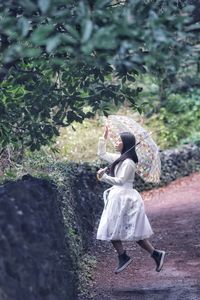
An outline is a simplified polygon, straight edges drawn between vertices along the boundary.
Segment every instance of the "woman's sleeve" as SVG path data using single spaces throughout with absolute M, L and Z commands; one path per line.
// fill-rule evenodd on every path
M 98 149 L 97 153 L 100 159 L 102 159 L 110 163 L 113 163 L 120 155 L 112 153 L 110 153 L 106 152 L 106 142 L 104 138 L 100 136 L 98 144 Z
M 114 177 L 110 176 L 105 173 L 103 175 L 100 179 L 100 181 L 108 183 L 108 184 L 121 186 L 122 185 L 127 181 L 128 181 L 131 176 L 132 178 L 132 175 L 135 171 L 135 165 L 131 161 L 127 161 L 125 160 L 122 164 L 120 168 L 120 173 L 119 177 Z

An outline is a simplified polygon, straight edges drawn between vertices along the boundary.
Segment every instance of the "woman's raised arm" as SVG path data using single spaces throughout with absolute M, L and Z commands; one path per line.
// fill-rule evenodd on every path
M 108 136 L 108 127 L 106 126 L 104 130 L 104 132 L 103 137 L 100 137 L 99 140 L 98 145 L 98 149 L 97 153 L 100 159 L 102 159 L 108 162 L 108 163 L 112 163 L 120 156 L 119 154 L 111 153 L 107 152 L 106 149 L 106 143 Z

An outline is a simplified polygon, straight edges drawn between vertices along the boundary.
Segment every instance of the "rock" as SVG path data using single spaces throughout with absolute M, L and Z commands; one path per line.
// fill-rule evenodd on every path
M 47 299 L 64 300 L 69 300 L 76 299 L 76 278 L 69 252 L 65 235 L 65 229 L 62 220 L 62 215 L 59 200 L 54 186 L 48 181 L 34 178 L 27 174 L 23 179 L 16 182 L 8 182 L 0 187 L 0 268 L 0 280 L 1 284 L 0 289 L 1 299 L 10 300 L 43 300 Z

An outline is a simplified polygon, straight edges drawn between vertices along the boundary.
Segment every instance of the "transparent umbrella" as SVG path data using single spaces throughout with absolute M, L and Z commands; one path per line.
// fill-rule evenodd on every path
M 152 138 L 150 133 L 145 129 L 137 122 L 133 120 L 133 118 L 127 116 L 115 115 L 110 115 L 104 119 L 109 130 L 109 138 L 112 143 L 118 138 L 120 133 L 126 131 L 130 132 L 135 136 L 136 140 L 136 152 L 138 156 L 139 161 L 136 168 L 136 172 L 144 181 L 157 183 L 160 181 L 161 169 L 161 165 L 159 153 L 159 149 L 158 147 Z

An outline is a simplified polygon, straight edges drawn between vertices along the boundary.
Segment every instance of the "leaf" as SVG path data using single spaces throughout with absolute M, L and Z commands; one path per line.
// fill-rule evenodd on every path
M 138 111 L 140 115 L 141 114 L 143 113 L 143 108 L 139 106 L 135 106 L 135 107 Z
M 14 60 L 20 57 L 22 53 L 22 45 L 18 44 L 13 44 L 8 48 L 7 48 L 4 54 L 4 63 L 9 63 Z
M 79 13 L 79 17 L 83 18 L 83 19 L 88 17 L 90 13 L 89 6 L 86 1 L 78 1 L 79 3 L 79 8 L 78 6 Z
M 68 111 L 67 114 L 67 120 L 69 123 L 69 124 L 73 122 L 73 121 L 82 122 L 83 118 L 79 115 L 78 115 L 73 111 Z
M 59 154 L 61 152 L 61 148 L 60 150 L 59 148 L 55 146 L 51 146 L 50 149 L 54 154 Z
M 20 19 L 19 17 L 17 24 L 21 32 L 22 37 L 24 37 L 28 34 L 29 30 L 29 26 L 30 26 L 28 21 L 25 17 L 21 17 Z
M 65 25 L 65 27 L 72 37 L 76 39 L 77 40 L 81 39 L 80 38 L 80 36 L 77 30 L 73 27 L 69 25 Z
M 102 73 L 100 71 L 99 74 L 99 78 L 103 83 L 104 81 L 104 77 Z
M 126 76 L 125 75 L 122 79 L 122 84 L 125 84 L 126 80 Z
M 45 14 L 48 10 L 50 6 L 50 0 L 39 0 L 38 3 L 38 5 L 42 13 Z
M 75 93 L 76 88 L 72 85 L 69 85 L 68 88 L 69 93 L 72 94 L 74 91 Z
M 137 87 L 136 91 L 139 93 L 142 92 L 143 88 L 141 87 Z
M 31 37 L 32 42 L 36 44 L 42 45 L 43 43 L 44 45 L 46 40 L 54 29 L 52 24 L 46 24 L 44 25 L 40 25 L 33 33 Z
M 134 76 L 127 74 L 127 79 L 130 81 L 135 82 L 136 81 Z
M 95 113 L 91 112 L 87 112 L 85 115 L 86 118 L 94 118 L 95 117 Z
M 96 0 L 94 6 L 94 8 L 99 9 L 101 9 L 106 6 L 112 3 L 112 1 L 110 0 Z
M 66 43 L 64 44 L 70 44 L 71 47 L 75 47 L 75 46 L 77 43 L 77 39 L 76 39 L 68 34 L 63 34 L 62 37 L 62 41 Z M 72 53 L 74 52 L 74 48 L 70 48 L 73 50 L 69 52 L 73 52 Z M 67 50 L 67 47 L 64 48 Z M 69 50 L 69 47 L 68 48 Z
M 95 48 L 104 50 L 105 49 L 112 49 L 116 48 L 117 44 L 116 34 L 115 26 L 113 25 L 105 27 L 103 27 L 101 28 L 93 34 L 93 37 L 91 41 Z
M 53 37 L 48 39 L 46 43 L 46 49 L 48 53 L 52 52 L 60 43 L 60 39 L 59 36 L 55 36 Z
M 153 32 L 155 39 L 160 42 L 166 42 L 167 40 L 167 39 L 166 35 L 162 29 L 158 28 L 156 28 Z
M 35 9 L 36 11 L 36 5 L 32 2 L 34 1 L 28 0 L 19 0 L 19 4 L 23 7 L 26 12 L 30 12 L 29 13 L 34 11 Z
M 52 127 L 53 133 L 57 136 L 61 135 L 60 134 L 59 130 L 55 127 Z
M 200 29 L 200 23 L 196 23 L 198 24 L 193 24 L 186 27 L 186 31 L 188 32 L 193 31 L 199 31 Z
M 133 69 L 131 71 L 136 74 L 137 74 L 136 72 L 138 72 L 138 74 L 140 73 L 145 74 L 147 72 L 145 68 L 142 64 L 134 64 Z
M 139 75 L 139 72 L 137 70 L 133 69 L 132 68 L 132 72 L 137 75 Z
M 91 35 L 93 27 L 93 24 L 91 20 L 85 20 L 83 24 L 82 29 L 83 33 L 81 41 L 83 42 L 81 43 L 84 43 L 88 41 Z
M 33 153 L 36 149 L 36 145 L 35 144 L 31 144 L 30 149 Z
M 38 57 L 41 53 L 41 49 L 37 48 L 27 48 L 23 50 L 23 53 L 24 57 L 29 57 L 33 58 Z
M 157 21 L 158 20 L 158 16 L 155 11 L 151 10 L 150 9 L 149 15 L 149 19 L 152 21 Z
M 4 148 L 8 145 L 9 141 L 8 139 L 3 139 L 1 143 L 1 147 Z

